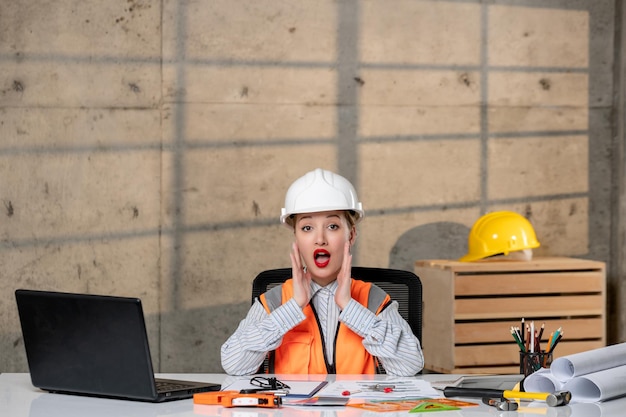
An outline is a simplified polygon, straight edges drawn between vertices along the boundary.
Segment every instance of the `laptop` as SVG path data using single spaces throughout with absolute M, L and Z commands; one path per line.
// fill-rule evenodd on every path
M 510 375 L 507 374 L 503 375 L 483 375 L 465 376 L 459 385 L 460 387 L 467 388 L 483 388 L 505 390 L 513 390 L 522 380 L 524 376 L 523 374 L 512 374 Z
M 195 393 L 220 390 L 220 384 L 162 379 L 156 379 L 153 370 L 141 300 L 134 298 L 18 289 L 15 293 L 31 380 L 34 386 L 50 392 L 153 402 L 159 402 L 189 398 Z
M 518 384 L 520 384 L 524 376 L 523 374 L 478 374 L 474 375 L 466 375 L 458 376 L 442 375 L 441 378 L 437 378 L 431 382 L 431 386 L 436 389 L 443 391 L 446 387 L 456 387 L 480 389 L 488 389 L 511 390 L 515 389 Z

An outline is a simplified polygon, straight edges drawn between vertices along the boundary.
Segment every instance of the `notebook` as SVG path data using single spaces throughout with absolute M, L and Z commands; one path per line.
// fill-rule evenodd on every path
M 220 384 L 160 379 L 155 379 L 151 359 L 141 300 L 135 298 L 67 293 L 18 289 L 15 293 L 31 380 L 34 386 L 51 392 L 154 402 L 191 398 L 194 393 L 220 390 Z

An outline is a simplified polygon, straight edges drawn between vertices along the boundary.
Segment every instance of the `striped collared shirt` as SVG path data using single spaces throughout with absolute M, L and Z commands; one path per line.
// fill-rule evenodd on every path
M 387 373 L 400 376 L 413 376 L 423 368 L 423 356 L 420 344 L 407 323 L 399 314 L 397 302 L 393 302 L 378 315 L 375 314 L 352 298 L 344 310 L 340 311 L 334 300 L 334 294 L 337 288 L 337 281 L 325 287 L 311 282 L 312 304 L 316 311 L 322 330 L 325 342 L 327 359 L 332 363 L 334 351 L 334 341 L 337 330 L 337 323 L 341 322 L 363 338 L 364 347 L 381 361 Z M 293 298 L 274 308 L 269 315 L 257 298 L 247 315 L 240 323 L 236 330 L 221 347 L 222 366 L 227 373 L 233 375 L 250 375 L 257 372 L 267 353 L 281 345 L 283 335 L 304 320 L 306 316 Z

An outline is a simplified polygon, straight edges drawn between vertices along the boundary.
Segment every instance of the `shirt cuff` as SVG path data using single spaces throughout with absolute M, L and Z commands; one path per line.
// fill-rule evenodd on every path
M 339 319 L 353 331 L 362 337 L 364 337 L 368 334 L 376 319 L 376 315 L 368 309 L 352 298 L 340 314 Z
M 274 310 L 270 316 L 280 330 L 281 330 L 285 333 L 306 319 L 306 317 L 301 309 L 295 300 L 292 298 L 285 303 Z

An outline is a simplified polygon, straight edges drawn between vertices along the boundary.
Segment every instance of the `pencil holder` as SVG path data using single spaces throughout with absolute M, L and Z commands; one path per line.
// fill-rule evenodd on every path
M 549 368 L 552 362 L 553 358 L 552 352 L 547 352 L 543 351 L 537 352 L 526 352 L 520 351 L 520 374 L 522 374 L 526 377 L 542 368 Z

